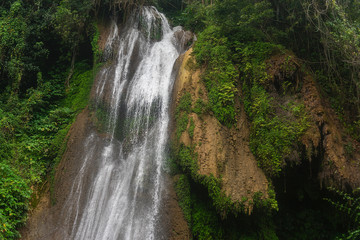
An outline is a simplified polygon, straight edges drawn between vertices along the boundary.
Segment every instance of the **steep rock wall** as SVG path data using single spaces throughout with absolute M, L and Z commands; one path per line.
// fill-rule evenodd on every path
M 189 119 L 193 121 L 193 134 L 189 135 L 190 121 L 189 121 L 186 129 L 179 138 L 176 135 L 176 128 L 174 128 L 172 136 L 173 141 L 178 145 L 183 144 L 188 147 L 193 146 L 194 150 L 197 155 L 198 173 L 201 175 L 214 176 L 222 180 L 221 189 L 235 202 L 241 202 L 245 200 L 252 200 L 255 193 L 261 193 L 264 197 L 268 197 L 268 181 L 264 173 L 258 166 L 256 160 L 249 147 L 249 124 L 243 106 L 238 101 L 237 108 L 239 112 L 236 125 L 229 129 L 221 124 L 209 111 L 202 114 L 198 114 L 192 111 L 189 115 Z M 173 116 L 175 116 L 175 110 L 179 103 L 181 97 L 186 93 L 190 93 L 192 101 L 192 107 L 193 109 L 198 99 L 207 102 L 207 91 L 201 79 L 201 70 L 195 70 L 191 69 L 192 54 L 192 48 L 184 54 L 173 92 Z M 245 205 L 251 209 L 250 201 L 245 201 Z M 176 125 L 174 120 L 173 124 Z
M 322 187 L 334 187 L 343 190 L 354 190 L 360 186 L 360 147 L 359 143 L 352 139 L 346 131 L 343 125 L 339 120 L 335 112 L 327 101 L 322 95 L 310 71 L 305 70 L 300 60 L 290 53 L 272 56 L 267 62 L 267 71 L 271 79 L 270 86 L 268 90 L 276 100 L 290 98 L 294 101 L 303 103 L 309 117 L 307 130 L 302 136 L 300 140 L 304 150 L 297 149 L 295 155 L 302 158 L 295 161 L 316 161 L 319 169 L 314 177 L 318 179 L 319 183 Z M 278 86 L 282 86 L 286 80 L 293 86 L 293 92 L 297 89 L 298 93 L 292 94 L 286 93 L 284 98 L 279 93 Z M 286 64 L 287 70 L 284 68 Z
M 202 70 L 194 68 L 194 59 L 191 55 L 193 49 L 189 49 L 179 60 L 180 68 L 173 91 L 173 122 L 172 139 L 176 146 L 184 145 L 193 149 L 196 156 L 198 168 L 198 174 L 215 177 L 221 180 L 221 190 L 235 202 L 244 202 L 244 199 L 251 200 L 255 193 L 261 192 L 263 197 L 268 198 L 270 176 L 266 177 L 263 170 L 258 167 L 258 163 L 249 146 L 251 126 L 241 100 L 241 86 L 238 87 L 240 94 L 235 105 L 238 113 L 235 126 L 228 128 L 221 124 L 209 110 L 199 114 L 194 112 L 196 101 L 200 98 L 203 102 L 208 103 L 207 90 L 201 79 Z M 298 143 L 294 142 L 291 152 L 284 159 L 283 166 L 288 165 L 295 168 L 305 161 L 313 162 L 317 167 L 313 174 L 310 163 L 309 177 L 317 179 L 321 188 L 330 186 L 347 190 L 356 189 L 360 184 L 360 144 L 347 135 L 343 126 L 325 99 L 321 97 L 321 94 L 310 72 L 303 69 L 301 61 L 290 53 L 272 56 L 266 63 L 266 69 L 269 79 L 265 87 L 274 104 L 279 106 L 292 103 L 305 106 L 307 120 L 307 129 L 300 138 Z M 191 110 L 188 114 L 186 129 L 179 135 L 176 117 L 176 108 L 180 105 L 181 97 L 187 94 L 191 95 Z M 274 114 L 292 121 L 294 117 L 292 113 L 280 107 L 274 107 Z M 245 201 L 245 205 L 251 212 L 251 201 Z M 286 84 L 290 84 L 286 89 L 282 89 Z M 348 145 L 352 145 L 350 153 Z
M 302 140 L 309 151 L 314 151 L 313 157 L 317 157 L 322 159 L 321 170 L 318 177 L 321 183 L 325 186 L 331 186 L 346 190 L 357 189 L 360 185 L 360 144 L 347 135 L 343 126 L 337 118 L 335 112 L 330 108 L 328 103 L 320 98 L 320 94 L 313 79 L 309 75 L 304 77 L 304 85 L 302 91 L 306 108 L 312 116 L 313 124 L 317 127 L 308 131 L 308 134 L 305 134 Z M 351 149 L 346 150 L 347 147 Z M 319 151 L 315 152 L 317 148 Z

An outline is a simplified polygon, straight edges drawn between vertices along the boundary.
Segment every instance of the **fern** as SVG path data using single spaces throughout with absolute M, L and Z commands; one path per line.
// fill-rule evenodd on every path
M 329 188 L 329 190 L 333 192 L 338 196 L 340 197 L 340 200 L 334 200 L 327 198 L 323 199 L 327 201 L 332 205 L 339 211 L 343 213 L 349 218 L 352 223 L 352 226 L 350 226 L 350 230 L 346 233 L 336 239 L 347 240 L 360 239 L 360 197 L 355 196 L 355 193 L 351 194 L 338 190 L 334 188 Z

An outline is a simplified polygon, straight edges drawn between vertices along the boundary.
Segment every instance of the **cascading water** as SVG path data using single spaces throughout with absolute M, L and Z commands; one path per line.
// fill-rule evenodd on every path
M 114 22 L 106 44 L 105 57 L 112 59 L 112 63 L 102 69 L 93 88 L 94 96 L 94 106 L 98 122 L 98 126 L 104 133 L 99 133 L 95 130 L 89 134 L 86 141 L 81 165 L 63 209 L 66 226 L 63 234 L 69 239 L 161 239 L 158 220 L 162 189 L 162 165 L 166 154 L 165 147 L 167 143 L 169 115 L 168 111 L 170 94 L 174 79 L 172 75 L 173 66 L 181 51 L 181 45 L 174 34 L 179 28 L 171 29 L 165 17 L 152 7 L 144 7 L 133 14 L 120 31 Z

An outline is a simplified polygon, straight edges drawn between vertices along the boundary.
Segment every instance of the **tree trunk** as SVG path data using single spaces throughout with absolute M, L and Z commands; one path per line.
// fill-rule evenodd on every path
M 71 64 L 69 73 L 65 82 L 65 87 L 68 88 L 69 86 L 70 80 L 72 76 L 74 71 L 74 67 L 76 58 L 77 47 L 74 47 L 73 51 L 72 56 Z

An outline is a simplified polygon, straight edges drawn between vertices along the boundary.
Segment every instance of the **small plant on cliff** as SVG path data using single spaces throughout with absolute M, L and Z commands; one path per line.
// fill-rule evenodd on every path
M 252 125 L 251 129 L 250 148 L 257 158 L 261 167 L 271 176 L 275 176 L 278 175 L 285 163 L 284 161 L 285 157 L 289 154 L 301 135 L 304 133 L 308 126 L 307 116 L 304 109 L 301 105 L 297 106 L 292 106 L 290 112 L 293 112 L 294 118 L 289 120 L 282 116 L 274 115 L 274 111 L 273 100 L 262 86 L 254 84 L 249 91 L 246 86 L 244 89 L 247 90 L 248 97 L 246 101 L 247 111 L 251 120 Z
M 181 97 L 178 104 L 176 109 L 175 112 L 175 117 L 178 118 L 181 113 L 181 112 L 190 113 L 191 109 L 192 101 L 191 94 L 187 92 L 183 95 Z
M 179 198 L 179 204 L 182 210 L 183 210 L 184 216 L 186 220 L 190 225 L 191 223 L 191 205 L 190 188 L 190 184 L 187 176 L 183 174 L 182 174 L 176 182 L 176 186 L 175 187 L 177 195 Z
M 194 47 L 194 52 L 198 65 L 206 65 L 206 69 L 202 77 L 203 80 L 208 91 L 209 103 L 210 108 L 213 112 L 216 118 L 223 124 L 230 127 L 235 123 L 235 108 L 234 106 L 237 90 L 235 86 L 236 84 L 238 73 L 235 67 L 231 61 L 231 52 L 228 45 L 229 45 L 227 38 L 221 36 L 220 29 L 214 26 L 210 26 L 199 35 L 199 38 Z
M 196 100 L 193 110 L 193 112 L 197 114 L 201 117 L 202 114 L 207 112 L 209 111 L 209 107 L 207 103 L 205 103 L 203 99 L 200 98 Z
M 353 240 L 360 239 L 360 202 L 359 189 L 352 194 L 346 193 L 342 191 L 338 190 L 334 188 L 329 188 L 329 190 L 336 194 L 341 200 L 335 200 L 328 198 L 324 199 L 335 207 L 339 211 L 345 215 L 349 219 L 349 223 L 348 227 L 349 231 L 345 234 L 344 234 L 336 239 L 346 240 L 344 239 Z

